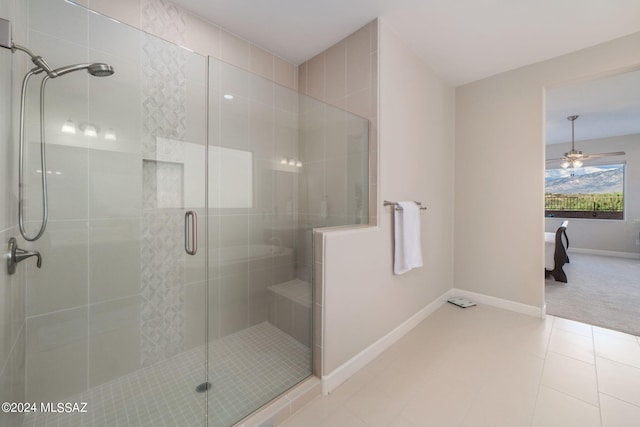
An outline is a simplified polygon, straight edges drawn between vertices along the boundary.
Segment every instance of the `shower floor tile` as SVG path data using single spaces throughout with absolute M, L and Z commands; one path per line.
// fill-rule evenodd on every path
M 95 387 L 75 396 L 64 398 L 61 402 L 87 402 L 87 413 L 30 413 L 25 415 L 23 427 L 90 427 L 205 426 L 205 398 L 209 399 L 209 426 L 230 426 L 250 412 L 290 388 L 310 375 L 311 355 L 310 349 L 268 322 L 264 322 L 217 340 L 209 346 L 209 382 L 213 385 L 207 394 L 194 391 L 205 379 L 205 347 L 201 346 L 184 352 L 177 356 Z

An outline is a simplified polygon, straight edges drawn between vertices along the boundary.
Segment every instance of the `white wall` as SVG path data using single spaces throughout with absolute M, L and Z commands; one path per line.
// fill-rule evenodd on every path
M 603 74 L 640 65 L 640 32 L 629 36 L 462 86 L 456 89 L 455 206 L 455 222 L 454 257 L 455 263 L 454 286 L 458 288 L 539 307 L 543 305 L 543 258 L 544 204 L 544 88 L 596 77 Z
M 576 219 L 570 219 L 570 224 L 567 232 L 570 239 L 570 247 L 575 248 L 636 254 L 640 248 L 636 244 L 640 230 L 640 222 L 640 134 L 629 135 L 575 142 L 577 148 L 585 153 L 595 153 L 619 151 L 627 152 L 625 156 L 603 159 L 609 162 L 618 161 L 626 161 L 625 192 L 625 213 L 624 220 Z M 546 145 L 546 158 L 559 158 L 570 149 L 570 143 Z M 564 219 L 558 218 L 545 218 L 545 231 L 555 231 Z
M 443 294 L 452 287 L 453 223 L 453 142 L 454 90 L 444 83 L 400 41 L 383 20 L 379 28 L 379 154 L 379 201 L 378 206 L 379 226 L 347 231 L 330 232 L 325 235 L 324 294 L 324 375 L 329 374 Z M 381 205 L 383 200 L 421 200 L 429 209 L 421 214 L 424 266 L 400 276 L 392 275 L 392 209 Z

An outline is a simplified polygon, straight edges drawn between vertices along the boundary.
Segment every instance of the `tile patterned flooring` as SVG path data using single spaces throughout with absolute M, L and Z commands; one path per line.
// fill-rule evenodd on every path
M 79 395 L 63 399 L 62 402 L 87 402 L 87 414 L 56 414 L 30 413 L 24 418 L 23 427 L 78 427 L 82 426 L 101 427 L 124 427 L 165 426 L 196 427 L 205 425 L 205 394 L 195 393 L 195 387 L 204 380 L 204 369 L 205 352 L 203 345 L 169 359 L 95 387 Z M 209 393 L 209 427 L 228 426 L 310 375 L 311 363 L 310 349 L 266 321 L 213 342 L 210 348 L 210 369 L 209 380 L 213 386 Z
M 498 427 L 600 426 L 605 427 L 640 426 L 640 338 L 634 336 L 552 316 L 541 319 L 482 305 L 464 309 L 445 304 L 398 342 L 329 395 L 317 397 L 285 422 L 285 427 L 355 427 L 376 426 L 407 427 L 485 426 Z

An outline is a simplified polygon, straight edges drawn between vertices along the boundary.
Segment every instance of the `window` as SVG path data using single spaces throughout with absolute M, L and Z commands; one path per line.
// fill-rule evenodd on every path
M 624 215 L 624 185 L 625 163 L 597 165 L 586 166 L 576 169 L 547 169 L 545 175 L 545 217 L 572 218 L 623 219 Z

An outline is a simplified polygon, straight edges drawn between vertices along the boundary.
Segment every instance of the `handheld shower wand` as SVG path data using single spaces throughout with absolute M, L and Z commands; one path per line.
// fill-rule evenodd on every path
M 112 66 L 102 63 L 88 63 L 71 65 L 47 71 L 43 69 L 35 68 L 27 72 L 23 80 L 21 96 L 20 126 L 19 139 L 19 180 L 18 219 L 20 232 L 24 239 L 28 241 L 34 241 L 39 239 L 45 231 L 48 219 L 48 201 L 47 182 L 45 130 L 45 90 L 48 80 L 55 78 L 77 71 L 86 69 L 89 74 L 93 76 L 102 77 L 111 76 L 115 72 Z M 25 99 L 29 80 L 33 75 L 38 74 L 43 71 L 47 72 L 41 81 L 40 96 L 40 143 L 41 169 L 42 197 L 43 214 L 40 228 L 36 235 L 32 237 L 27 234 L 24 223 L 24 197 L 23 193 L 24 181 L 24 164 L 25 160 L 24 151 L 24 125 Z
M 12 39 L 10 21 L 0 18 L 0 46 L 13 52 L 20 51 L 28 54 L 36 67 L 28 71 L 23 80 L 21 94 L 19 140 L 19 184 L 18 217 L 20 233 L 26 241 L 34 241 L 40 238 L 44 233 L 48 219 L 47 178 L 45 143 L 45 89 L 47 81 L 69 73 L 85 69 L 90 75 L 98 77 L 110 76 L 114 74 L 114 70 L 112 66 L 102 63 L 88 63 L 71 65 L 53 69 L 43 57 L 36 55 L 27 48 L 14 43 Z M 24 223 L 24 168 L 25 158 L 24 154 L 25 100 L 29 81 L 32 76 L 43 72 L 46 74 L 41 81 L 40 96 L 40 144 L 42 195 L 43 214 L 40 229 L 35 236 L 31 237 L 27 234 Z
M 93 76 L 99 77 L 103 77 L 110 76 L 115 72 L 112 66 L 104 63 L 86 63 L 82 64 L 78 64 L 61 67 L 51 71 L 55 75 L 53 76 L 49 75 L 50 78 L 54 78 L 73 72 L 86 69 L 89 74 Z

